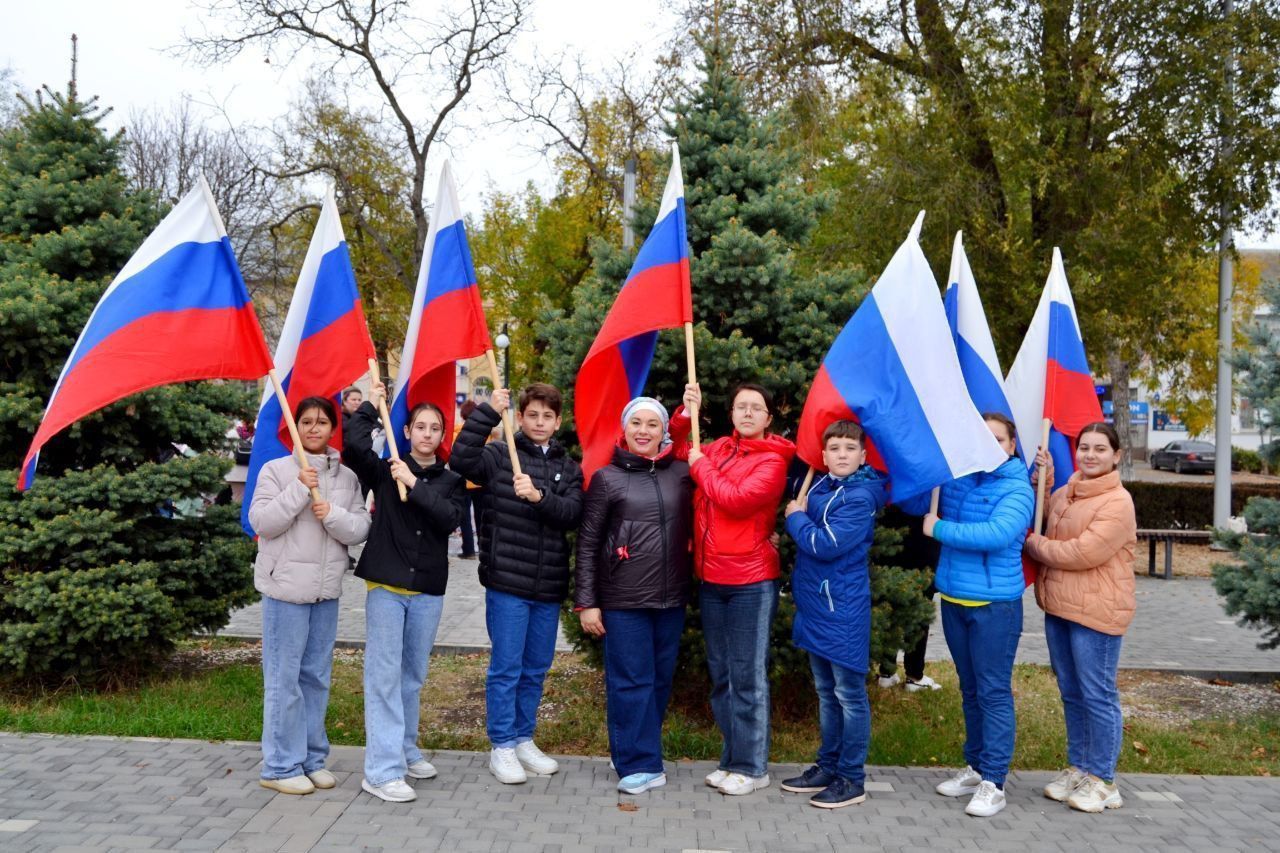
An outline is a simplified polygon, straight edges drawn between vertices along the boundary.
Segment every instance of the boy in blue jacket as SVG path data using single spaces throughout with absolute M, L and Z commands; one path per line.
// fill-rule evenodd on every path
M 862 428 L 852 420 L 837 420 L 823 433 L 823 461 L 829 473 L 817 481 L 804 499 L 792 500 L 786 508 L 786 529 L 798 545 L 797 562 L 790 581 L 796 609 L 793 626 L 793 643 L 808 652 L 818 697 L 821 740 L 815 765 L 799 776 L 782 781 L 783 791 L 816 792 L 809 802 L 816 807 L 832 809 L 864 802 L 864 766 L 870 741 L 870 709 L 866 689 L 870 650 L 871 606 L 868 560 L 877 514 L 887 501 L 887 480 L 866 463 Z

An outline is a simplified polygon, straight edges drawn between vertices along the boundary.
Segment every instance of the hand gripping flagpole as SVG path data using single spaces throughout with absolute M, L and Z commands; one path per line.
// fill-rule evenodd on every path
M 389 455 L 392 460 L 398 460 L 399 456 L 385 395 L 384 393 L 379 400 L 379 412 L 385 433 Z M 376 385 L 381 383 L 379 367 L 376 358 L 370 358 L 368 362 L 372 383 Z M 396 482 L 401 502 L 407 502 L 408 491 L 404 483 L 397 480 Z
M 272 384 L 291 438 L 296 459 L 301 469 L 305 471 L 312 470 L 310 465 L 306 458 L 294 416 L 276 369 L 273 367 L 269 370 L 268 375 Z M 323 497 L 317 488 L 310 488 L 310 493 L 313 503 L 322 502 Z
M 503 413 L 502 418 L 509 456 L 513 471 L 513 477 L 522 475 L 515 442 L 514 427 L 512 422 L 511 405 L 514 401 L 509 401 L 507 408 Z M 487 348 L 485 352 L 495 388 L 502 387 L 499 376 L 495 354 L 492 348 Z
M 1040 466 L 1037 479 L 1036 499 L 1033 532 L 1040 533 L 1044 510 L 1045 476 L 1044 466 Z M 1047 450 L 1052 422 L 1050 418 L 1044 418 L 1042 422 L 1042 430 L 1040 448 Z

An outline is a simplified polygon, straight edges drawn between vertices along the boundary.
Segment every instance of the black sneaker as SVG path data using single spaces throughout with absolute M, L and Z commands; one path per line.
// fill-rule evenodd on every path
M 811 805 L 821 808 L 833 809 L 861 803 L 867 798 L 863 786 L 856 784 L 849 780 L 837 777 L 821 792 L 810 798 Z
M 781 781 L 781 788 L 786 791 L 800 793 L 810 793 L 824 791 L 837 777 L 822 770 L 816 764 L 799 776 Z

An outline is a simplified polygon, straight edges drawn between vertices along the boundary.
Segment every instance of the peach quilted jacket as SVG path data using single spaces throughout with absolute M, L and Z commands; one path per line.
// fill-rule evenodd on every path
M 1110 635 L 1123 635 L 1135 613 L 1135 580 L 1132 567 L 1136 538 L 1136 520 L 1132 497 L 1122 486 L 1117 471 L 1092 480 L 1083 480 L 1077 471 L 1063 488 L 1053 495 L 1049 505 L 1046 535 L 1029 534 L 1024 547 L 1027 554 L 1037 566 L 1036 601 L 1044 611 Z

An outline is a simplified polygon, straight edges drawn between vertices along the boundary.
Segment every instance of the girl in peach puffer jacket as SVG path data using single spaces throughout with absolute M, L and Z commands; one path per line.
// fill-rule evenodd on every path
M 1050 501 L 1045 535 L 1028 534 L 1024 550 L 1037 566 L 1036 600 L 1045 613 L 1045 635 L 1063 701 L 1070 766 L 1043 790 L 1045 795 L 1084 812 L 1098 812 L 1123 805 L 1114 777 L 1121 746 L 1123 723 L 1116 680 L 1122 638 L 1135 613 L 1135 582 L 1132 567 L 1136 537 L 1136 520 L 1132 498 L 1122 485 L 1116 468 L 1122 453 L 1117 431 L 1106 423 L 1092 423 L 1083 428 L 1076 441 L 1076 471 Z

